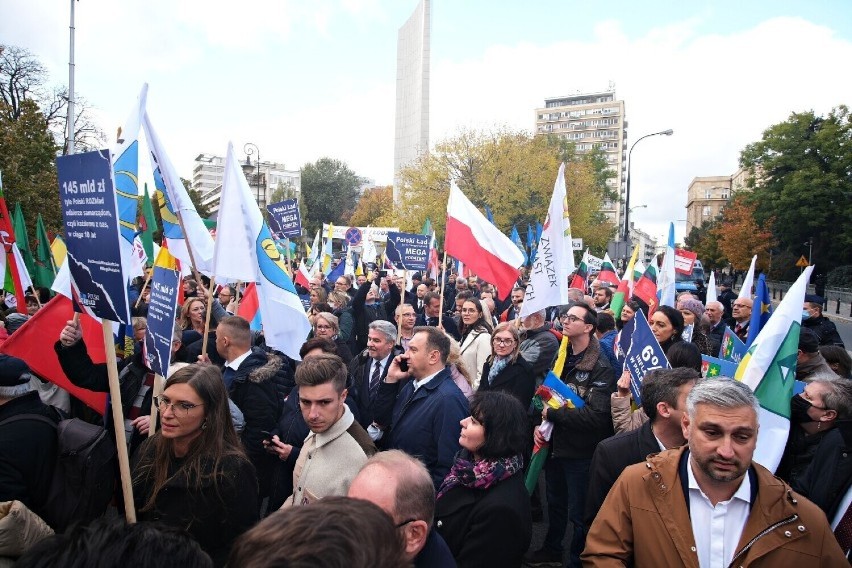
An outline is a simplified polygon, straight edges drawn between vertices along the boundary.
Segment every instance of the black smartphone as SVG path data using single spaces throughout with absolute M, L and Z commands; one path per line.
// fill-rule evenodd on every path
M 401 359 L 400 358 L 399 366 L 400 370 L 404 372 L 408 372 L 409 369 L 408 360 L 405 358 Z
M 271 432 L 263 430 L 261 430 L 261 433 L 264 437 L 263 441 L 271 443 L 272 442 L 272 438 L 273 436 Z
M 384 278 L 388 276 L 388 271 L 386 270 L 379 270 L 379 276 L 380 278 Z

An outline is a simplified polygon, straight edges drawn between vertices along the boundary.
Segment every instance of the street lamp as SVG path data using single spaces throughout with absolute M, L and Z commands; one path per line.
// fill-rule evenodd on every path
M 257 170 L 256 181 L 256 200 L 259 206 L 266 206 L 265 199 L 264 199 L 262 205 L 260 197 L 261 192 L 260 183 L 260 158 L 259 149 L 256 144 L 249 142 L 244 145 L 244 151 L 246 155 L 246 166 L 251 167 L 251 156 L 256 155 Z
M 674 133 L 672 129 L 667 130 L 653 133 L 645 135 L 639 138 L 632 144 L 628 154 L 628 166 L 626 186 L 625 205 L 625 216 L 622 237 L 622 241 L 629 242 L 629 236 L 630 196 L 631 176 L 632 156 L 632 152 L 636 145 L 644 139 L 653 136 L 661 135 L 670 136 Z

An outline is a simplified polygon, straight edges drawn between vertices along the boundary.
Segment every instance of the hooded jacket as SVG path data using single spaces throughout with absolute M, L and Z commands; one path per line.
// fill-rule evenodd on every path
M 660 453 L 626 469 L 611 490 L 590 529 L 582 557 L 584 566 L 682 566 L 688 568 L 699 568 L 698 557 L 685 495 L 679 472 L 680 461 L 684 457 L 685 447 Z M 757 482 L 756 496 L 730 565 L 739 567 L 764 566 L 774 568 L 831 567 L 848 566 L 847 562 L 821 510 L 757 463 L 751 463 Z
M 283 364 L 281 358 L 274 354 L 265 352 L 256 346 L 236 371 L 230 389 L 229 396 L 244 415 L 245 426 L 241 434 L 241 439 L 248 455 L 257 468 L 269 455 L 264 448 L 262 442 L 265 436 L 262 432 L 275 430 L 281 411 L 281 403 L 274 379 Z

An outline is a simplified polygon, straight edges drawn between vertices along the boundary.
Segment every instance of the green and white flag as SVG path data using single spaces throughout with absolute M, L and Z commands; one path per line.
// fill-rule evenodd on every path
M 747 384 L 754 392 L 760 402 L 759 422 L 760 426 L 754 460 L 774 472 L 778 466 L 787 441 L 790 425 L 790 401 L 793 395 L 801 320 L 802 307 L 813 267 L 809 266 L 801 274 L 765 325 L 739 364 L 735 378 Z

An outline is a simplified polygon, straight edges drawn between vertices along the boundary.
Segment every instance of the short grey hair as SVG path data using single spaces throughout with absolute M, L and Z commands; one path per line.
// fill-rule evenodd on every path
M 852 417 L 852 381 L 826 372 L 824 373 L 818 373 L 813 376 L 808 378 L 807 383 L 819 383 L 825 386 L 827 390 L 822 396 L 822 407 L 837 411 L 837 418 L 843 420 Z
M 375 320 L 368 325 L 368 329 L 377 331 L 384 334 L 390 341 L 395 342 L 397 338 L 397 329 L 395 325 L 385 320 Z
M 698 381 L 687 397 L 686 408 L 690 421 L 695 418 L 696 404 L 706 404 L 727 409 L 739 408 L 745 406 L 750 406 L 758 417 L 760 406 L 758 400 L 748 385 L 728 377 L 718 376 L 720 377 L 706 378 Z

